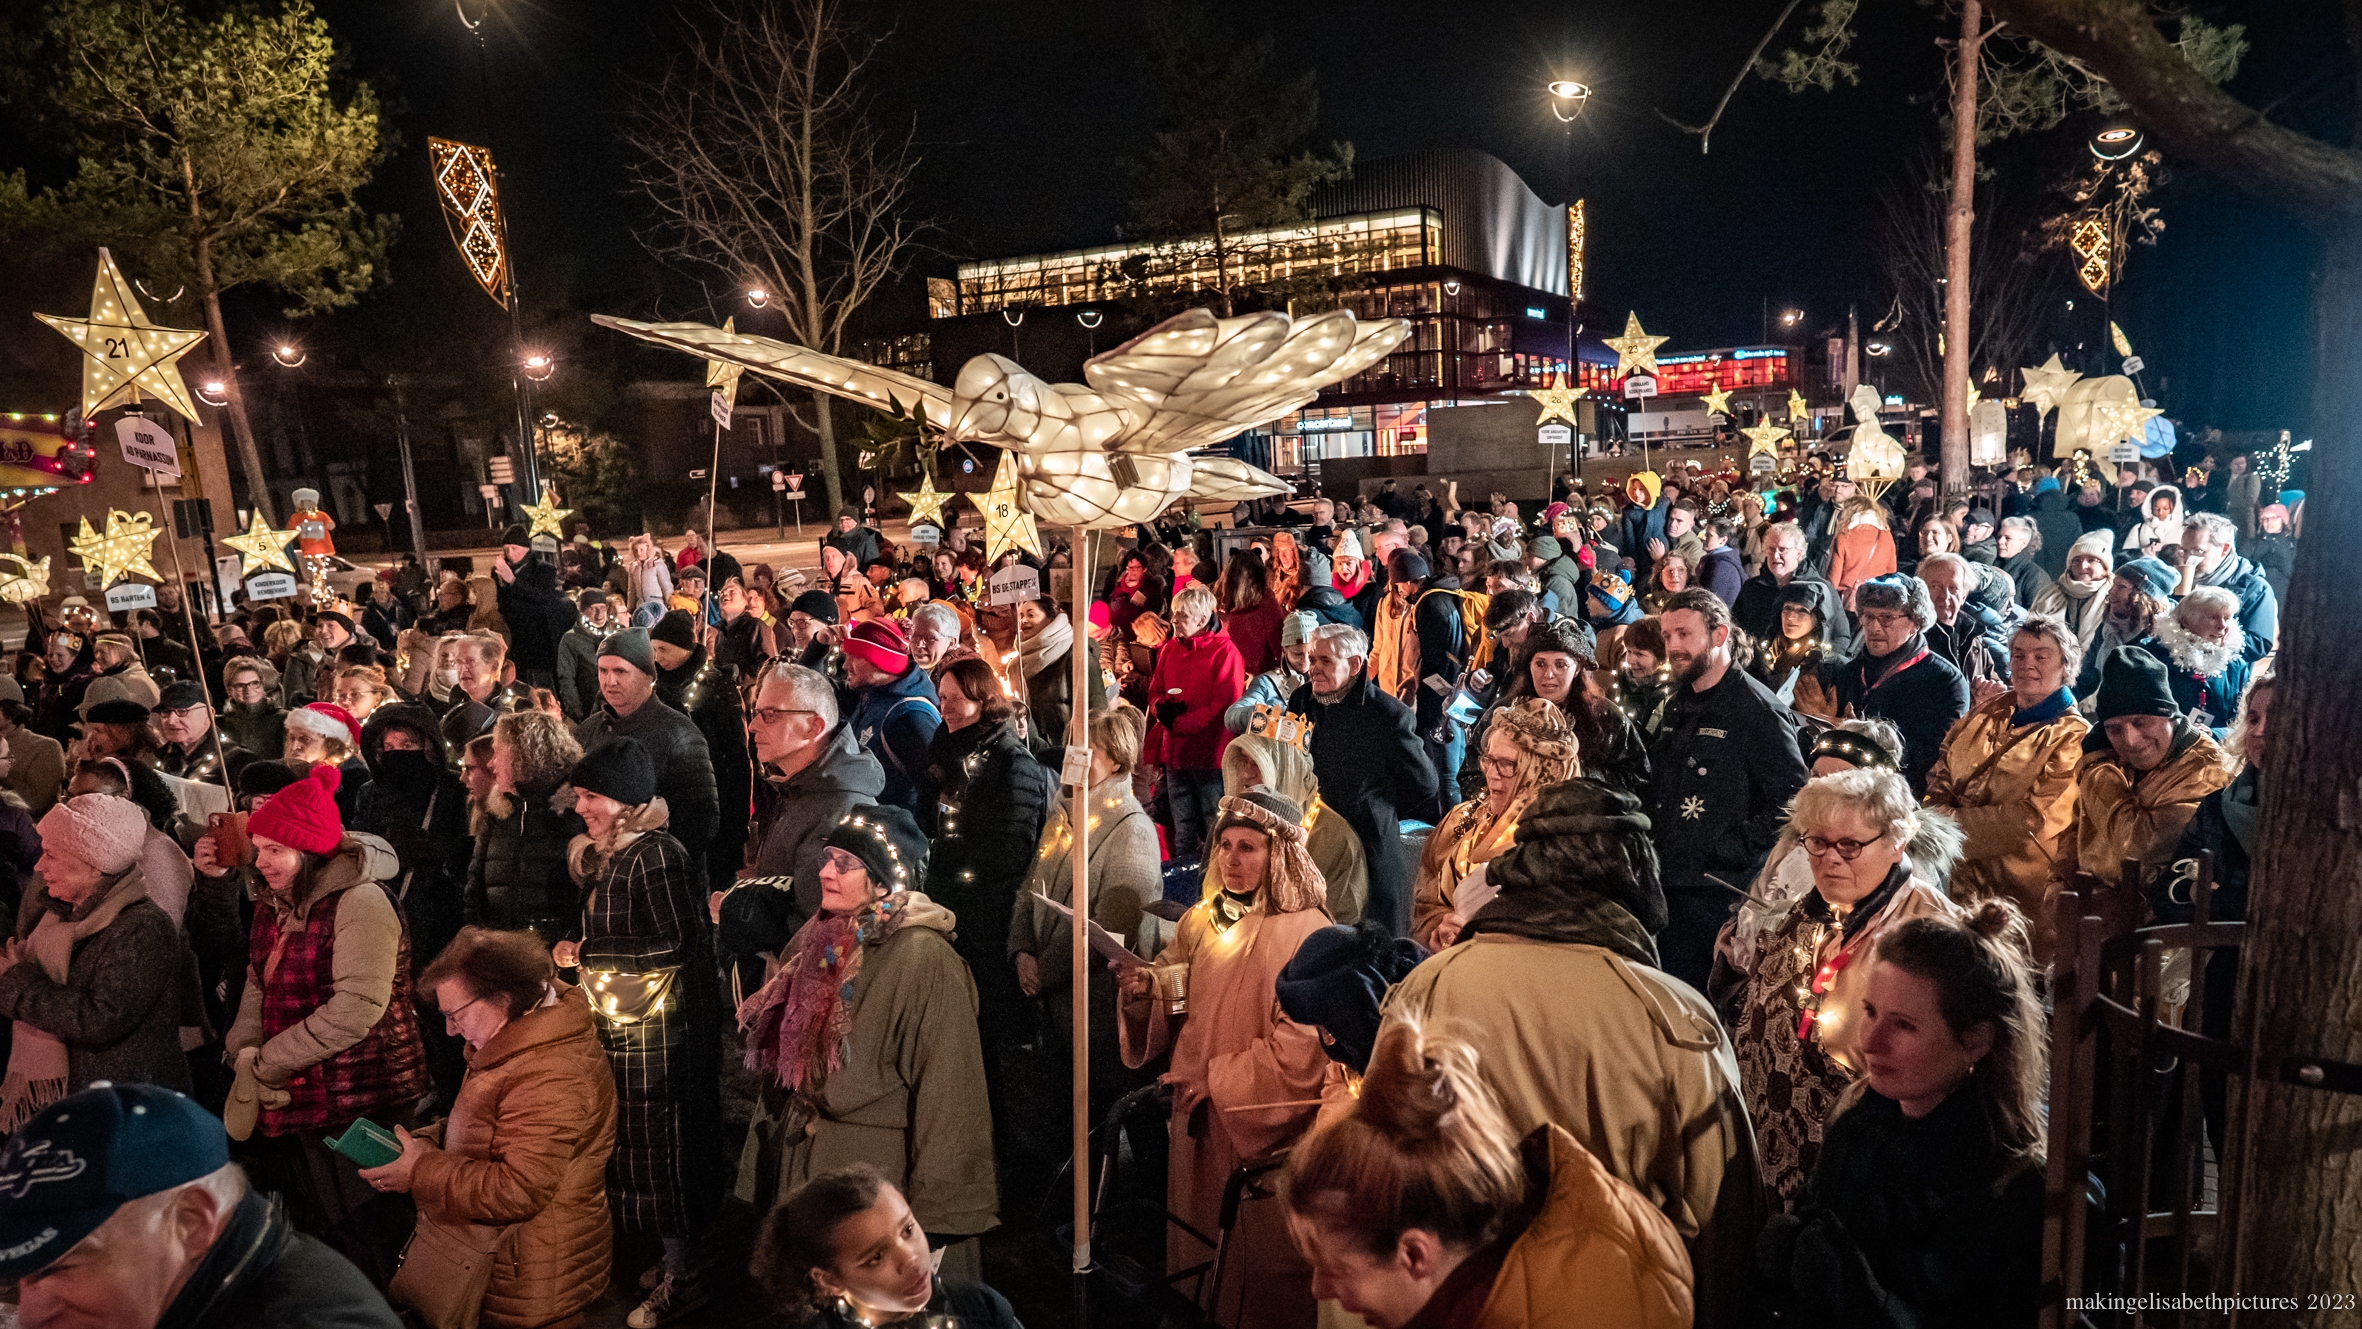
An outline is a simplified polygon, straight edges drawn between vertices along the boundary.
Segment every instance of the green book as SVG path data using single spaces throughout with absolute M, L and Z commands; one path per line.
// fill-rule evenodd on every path
M 326 1142 L 330 1148 L 352 1160 L 361 1168 L 376 1168 L 395 1161 L 402 1153 L 401 1144 L 391 1132 L 363 1117 L 351 1123 L 341 1137 L 329 1137 Z

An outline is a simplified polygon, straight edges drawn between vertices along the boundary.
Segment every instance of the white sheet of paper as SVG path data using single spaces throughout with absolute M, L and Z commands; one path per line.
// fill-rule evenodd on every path
M 1104 959 L 1117 966 L 1125 968 L 1146 966 L 1147 962 L 1127 948 L 1121 939 L 1108 932 L 1093 920 L 1088 925 L 1088 938 L 1091 948 Z M 1071 921 L 1073 914 L 1069 907 L 1037 891 L 1034 898 Z
M 219 782 L 199 783 L 168 775 L 162 777 L 178 798 L 182 811 L 200 823 L 205 822 L 209 815 L 216 812 L 227 812 L 231 810 L 228 793 Z
M 1483 907 L 1499 895 L 1499 887 L 1488 882 L 1486 874 L 1487 864 L 1479 863 L 1455 886 L 1453 915 L 1463 926 Z

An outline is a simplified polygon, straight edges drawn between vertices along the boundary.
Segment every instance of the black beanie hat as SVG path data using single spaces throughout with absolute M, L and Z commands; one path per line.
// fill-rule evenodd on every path
M 838 607 L 835 597 L 827 591 L 814 589 L 801 593 L 791 602 L 788 610 L 790 614 L 800 612 L 812 618 L 831 625 L 838 623 Z
M 293 784 L 302 774 L 298 769 L 280 760 L 258 759 L 247 764 L 236 777 L 237 794 L 242 798 L 273 795 Z
M 2164 663 L 2145 649 L 2129 645 L 2116 647 L 2103 659 L 2101 679 L 2095 698 L 2096 718 L 2103 723 L 2108 719 L 2132 716 L 2176 717 L 2182 712 L 2172 694 Z
M 1307 935 L 1279 975 L 1276 985 L 1277 1002 L 1292 1021 L 1325 1029 L 1331 1038 L 1326 1048 L 1331 1058 L 1359 1073 L 1366 1071 L 1381 1022 L 1380 1003 L 1386 992 L 1426 957 L 1427 952 L 1414 941 L 1390 936 L 1375 920 L 1365 920 L 1359 926 L 1331 925 Z
M 650 635 L 645 629 L 623 629 L 610 634 L 603 641 L 598 652 L 598 658 L 614 657 L 621 658 L 652 678 L 657 672 L 649 645 Z
M 1427 561 L 1417 553 L 1407 547 L 1401 547 L 1389 554 L 1386 567 L 1389 578 L 1396 581 L 1413 582 L 1424 582 L 1431 574 Z
M 648 631 L 650 642 L 661 642 L 673 645 L 684 650 L 694 650 L 697 646 L 695 629 L 689 616 L 684 610 L 674 609 L 664 614 Z
M 929 844 L 910 811 L 895 805 L 882 804 L 857 808 L 841 819 L 825 838 L 825 845 L 850 853 L 862 862 L 872 883 L 892 893 L 919 887 L 925 879 Z
M 501 540 L 502 546 L 530 546 L 530 538 L 527 526 L 520 523 L 512 523 L 503 530 Z
M 634 738 L 616 735 L 606 740 L 578 761 L 569 775 L 568 782 L 578 790 L 600 794 L 632 808 L 645 805 L 657 795 L 655 765 L 646 748 Z

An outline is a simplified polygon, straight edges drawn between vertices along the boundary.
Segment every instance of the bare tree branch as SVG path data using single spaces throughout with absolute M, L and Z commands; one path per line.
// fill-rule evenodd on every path
M 1710 137 L 1733 97 L 1749 73 L 1754 70 L 1770 42 L 1793 14 L 1801 0 L 1790 0 L 1757 43 L 1735 74 L 1719 100 L 1712 114 L 1703 126 L 1689 126 L 1658 109 L 1656 113 L 1664 120 L 1687 133 L 1697 134 L 1701 140 L 1701 156 L 1710 154 Z

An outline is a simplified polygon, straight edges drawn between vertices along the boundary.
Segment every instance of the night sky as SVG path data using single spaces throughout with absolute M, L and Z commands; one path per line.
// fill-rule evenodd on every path
M 1872 321 L 1884 307 L 1867 253 L 1874 196 L 1935 143 L 1943 25 L 1936 10 L 1898 0 L 1863 5 L 1862 86 L 1799 96 L 1750 77 L 1705 155 L 1656 111 L 1701 121 L 1780 0 L 1670 0 L 1630 5 L 1338 3 L 1257 4 L 1212 0 L 1217 18 L 1274 40 L 1281 70 L 1317 72 L 1324 138 L 1349 139 L 1363 159 L 1420 148 L 1477 147 L 1501 157 L 1550 202 L 1564 198 L 1569 174 L 1591 206 L 1590 299 L 1617 322 L 1630 307 L 1675 350 L 1756 341 L 1763 307 L 1801 306 L 1812 332 L 1839 327 L 1849 300 Z M 674 7 L 637 0 L 499 0 L 484 61 L 447 0 L 320 0 L 320 9 L 387 103 L 402 146 L 371 191 L 370 206 L 403 217 L 386 284 L 358 308 L 309 325 L 286 323 L 268 298 L 239 300 L 234 336 L 295 334 L 354 367 L 493 368 L 506 348 L 497 310 L 468 282 L 450 249 L 427 182 L 424 141 L 432 133 L 489 143 L 502 163 L 533 336 L 581 364 L 685 375 L 689 366 L 602 346 L 582 314 L 715 318 L 734 309 L 711 276 L 661 266 L 634 238 L 645 208 L 630 192 L 617 125 L 632 81 L 658 72 L 679 31 Z M 915 126 L 923 157 L 917 207 L 940 227 L 918 270 L 946 273 L 955 260 L 1109 241 L 1128 214 L 1127 160 L 1143 150 L 1153 112 L 1141 73 L 1142 10 L 1126 0 L 1031 0 L 1017 5 L 881 0 L 872 11 L 895 28 L 875 81 L 881 122 Z M 2310 243 L 2276 214 L 2189 170 L 2157 196 L 2169 226 L 2161 245 L 2135 251 L 2114 312 L 2152 367 L 2149 384 L 2185 422 L 2239 428 L 2303 427 Z M 2232 90 L 2299 128 L 2349 123 L 2328 7 L 2258 2 L 2204 7 L 2213 20 L 2248 22 L 2254 48 Z M 2075 167 L 2093 119 L 1991 154 L 2013 187 L 2035 188 Z M 1595 94 L 1569 145 L 1539 86 L 1557 75 L 1586 80 Z M 70 307 L 89 279 L 80 271 L 31 281 L 31 298 Z M 0 139 L 0 166 L 55 172 L 13 136 Z M 13 391 L 41 353 L 21 345 L 0 359 Z M 917 284 L 907 284 L 881 318 L 918 310 Z M 71 351 L 60 344 L 56 373 L 70 391 Z

